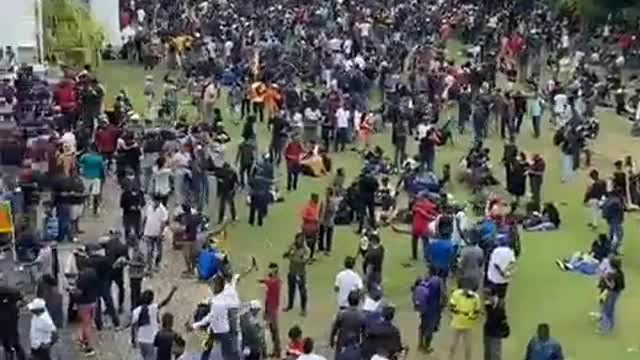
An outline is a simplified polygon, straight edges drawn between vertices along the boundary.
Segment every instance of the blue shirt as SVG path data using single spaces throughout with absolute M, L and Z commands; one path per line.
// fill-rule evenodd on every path
M 552 339 L 548 339 L 544 342 L 535 335 L 528 343 L 526 355 L 525 360 L 564 360 L 562 349 L 559 343 Z
M 84 178 L 91 179 L 98 179 L 103 177 L 103 169 L 104 165 L 102 156 L 97 153 L 93 152 L 89 152 L 81 156 L 79 160 L 80 172 Z
M 452 241 L 448 239 L 434 239 L 427 244 L 424 248 L 425 254 L 425 260 L 432 266 L 438 269 L 443 270 L 448 270 L 452 262 L 455 251 L 454 246 Z
M 542 116 L 543 106 L 542 108 L 542 103 L 541 99 L 537 98 L 535 98 L 531 101 L 530 110 L 530 115 L 533 117 L 538 117 Z

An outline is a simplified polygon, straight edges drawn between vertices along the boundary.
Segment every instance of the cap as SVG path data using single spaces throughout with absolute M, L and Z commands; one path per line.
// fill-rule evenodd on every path
M 254 299 L 255 300 L 251 300 L 249 304 L 249 308 L 252 310 L 258 310 L 262 309 L 262 304 L 260 300 Z
M 43 310 L 46 308 L 46 304 L 44 299 L 40 298 L 34 298 L 27 306 L 28 310 L 32 311 L 35 310 Z

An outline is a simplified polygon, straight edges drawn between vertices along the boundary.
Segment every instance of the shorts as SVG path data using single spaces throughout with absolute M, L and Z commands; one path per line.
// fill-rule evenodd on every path
M 101 192 L 101 179 L 97 178 L 91 179 L 83 178 L 84 188 L 85 186 L 85 191 L 90 195 L 99 195 Z
M 84 205 L 82 204 L 72 204 L 70 208 L 70 219 L 75 221 L 75 220 L 79 219 L 83 212 Z

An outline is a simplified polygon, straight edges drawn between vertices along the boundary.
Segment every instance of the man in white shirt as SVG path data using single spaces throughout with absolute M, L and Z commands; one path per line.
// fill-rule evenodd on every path
M 514 250 L 505 244 L 501 244 L 495 248 L 491 254 L 487 271 L 488 286 L 494 290 L 494 293 L 503 299 L 506 297 L 507 287 L 513 272 L 516 260 Z
M 344 265 L 345 269 L 341 271 L 336 275 L 334 288 L 337 294 L 337 303 L 339 308 L 346 308 L 348 305 L 348 295 L 354 290 L 363 290 L 363 282 L 359 274 L 354 271 L 355 261 L 353 257 L 349 256 L 344 259 Z
M 158 197 L 154 197 L 152 203 L 148 205 L 144 212 L 143 238 L 146 246 L 146 257 L 148 270 L 152 270 L 154 263 L 157 270 L 158 267 L 162 258 L 162 235 L 169 219 L 169 214 L 166 208 L 160 201 Z M 155 256 L 155 263 L 154 260 L 154 252 Z
M 299 356 L 298 356 L 297 360 L 326 360 L 326 358 L 320 355 L 313 353 L 314 343 L 313 339 L 306 337 L 303 341 L 303 352 L 304 353 Z
M 208 358 L 214 342 L 218 342 L 224 359 L 236 359 L 239 357 L 238 350 L 233 345 L 234 342 L 231 336 L 231 329 L 229 319 L 229 312 L 230 306 L 228 294 L 225 294 L 225 282 L 222 276 L 214 277 L 212 288 L 212 295 L 209 302 L 210 309 L 208 314 L 199 321 L 195 322 L 186 330 L 198 330 L 207 328 L 210 340 L 206 342 L 212 346 L 207 346 L 202 355 L 202 358 Z
M 47 360 L 51 359 L 51 346 L 57 341 L 57 329 L 46 309 L 46 301 L 40 298 L 36 298 L 27 305 L 28 310 L 32 313 L 30 328 L 30 335 L 31 355 L 33 360 Z
M 349 137 L 349 125 L 351 117 L 350 111 L 344 108 L 344 105 L 341 105 L 336 112 L 336 130 L 335 147 L 335 151 L 344 151 L 347 143 L 349 142 L 348 135 Z

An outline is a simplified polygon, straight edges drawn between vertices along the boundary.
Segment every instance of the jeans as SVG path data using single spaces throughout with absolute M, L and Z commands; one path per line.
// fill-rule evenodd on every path
M 331 252 L 334 227 L 332 226 L 321 225 L 319 231 L 318 242 L 319 240 L 318 247 L 321 252 L 322 251 Z
M 612 244 L 612 248 L 614 251 L 618 251 L 622 244 L 624 236 L 624 231 L 622 223 L 614 222 L 608 222 L 608 237 Z
M 278 136 L 277 137 L 272 139 L 270 147 L 270 155 L 274 163 L 274 164 L 279 165 L 282 159 L 282 152 L 284 147 L 284 143 L 285 141 L 282 137 Z
M 130 278 L 129 282 L 130 288 L 130 296 L 131 310 L 135 309 L 138 305 L 140 301 L 141 289 L 141 287 L 143 279 L 141 278 Z
M 162 259 L 162 252 L 163 248 L 162 241 L 160 236 L 146 236 L 144 237 L 146 249 L 146 263 L 148 269 L 151 270 L 154 266 L 158 268 Z M 155 258 L 153 257 L 155 252 Z
M 357 209 L 359 224 L 358 232 L 362 232 L 364 228 L 364 224 L 368 217 L 369 225 L 370 227 L 374 228 L 376 227 L 375 214 L 375 203 L 373 199 L 369 199 L 371 200 L 366 201 L 360 206 Z
M 346 144 L 349 142 L 348 137 L 349 139 L 348 133 L 349 129 L 347 128 L 337 128 L 334 147 L 336 152 L 341 151 L 341 152 L 345 150 Z
M 294 304 L 296 292 L 296 288 L 299 292 L 300 296 L 300 303 L 302 311 L 306 311 L 307 301 L 306 275 L 297 275 L 289 273 L 287 276 L 288 292 L 288 302 L 287 309 L 291 309 Z
M 540 116 L 532 116 L 531 121 L 532 119 L 532 125 L 534 134 L 534 138 L 539 138 L 541 133 L 540 126 Z
M 434 168 L 435 160 L 435 150 L 431 152 L 427 152 L 422 155 L 422 160 L 424 164 L 425 164 L 428 171 L 432 172 Z
M 502 360 L 502 338 L 487 336 L 486 333 L 483 337 L 484 351 L 484 360 Z
M 142 188 L 144 192 L 148 194 L 153 174 L 153 170 L 152 167 L 149 167 L 145 166 L 143 167 L 142 168 Z
M 231 215 L 232 219 L 236 220 L 236 211 L 234 199 L 234 193 L 225 193 L 221 194 L 220 193 L 219 206 L 218 223 L 222 223 L 224 220 L 226 210 L 226 206 L 229 205 Z
M 175 198 L 177 204 L 182 205 L 186 199 L 187 191 L 187 185 L 185 180 L 188 170 L 183 168 L 179 168 L 175 170 L 174 182 Z
M 250 225 L 254 225 L 257 217 L 257 226 L 263 226 L 263 220 L 267 213 L 268 201 L 267 194 L 255 194 L 251 195 L 250 204 L 249 220 L 248 221 Z
M 154 360 L 156 359 L 156 355 L 155 348 L 153 343 L 146 343 L 138 342 L 138 348 L 139 348 L 142 359 L 143 360 Z
M 219 344 L 222 357 L 223 360 L 239 360 L 239 355 L 233 346 L 232 335 L 228 332 L 226 333 L 214 333 L 210 335 L 213 340 L 211 347 L 206 349 L 202 352 L 201 360 L 209 360 L 213 346 L 213 344 L 217 342 Z
M 287 168 L 287 190 L 289 191 L 293 190 L 297 190 L 298 179 L 299 175 L 299 168 L 296 166 L 291 166 Z
M 572 180 L 574 175 L 573 156 L 574 155 L 563 153 L 561 155 L 561 180 L 564 184 L 564 182 L 568 182 Z
M 142 233 L 141 223 L 141 216 L 140 212 L 132 214 L 124 214 L 122 219 L 124 231 L 125 238 L 128 239 L 130 235 L 135 235 L 135 239 L 139 239 Z
M 195 195 L 195 199 L 196 208 L 200 211 L 206 208 L 209 203 L 210 190 L 209 183 L 209 177 L 205 174 L 199 174 L 198 176 L 194 176 L 193 180 L 195 183 L 195 189 L 198 189 Z
M 252 164 L 248 165 L 240 165 L 238 173 L 240 186 L 242 187 L 247 186 L 249 182 L 251 177 L 251 173 L 253 166 Z
M 123 271 L 122 269 L 116 269 L 118 270 L 113 270 L 113 273 L 111 279 L 113 283 L 115 283 L 118 290 L 118 298 L 117 296 L 118 304 L 118 308 L 121 313 L 123 310 L 124 301 L 125 295 Z
M 394 159 L 394 165 L 396 168 L 400 168 L 403 164 L 405 160 L 406 154 L 406 141 L 399 141 L 395 144 Z
M 541 202 L 541 188 L 543 180 L 543 176 L 534 175 L 530 175 L 529 178 L 531 192 L 532 196 L 531 197 L 531 201 L 539 206 Z
M 51 358 L 51 352 L 49 347 L 42 347 L 40 348 L 31 350 L 31 359 L 34 360 L 50 360 Z
M 615 321 L 615 309 L 620 293 L 616 291 L 608 291 L 604 301 L 601 306 L 600 332 L 607 334 L 610 333 L 613 329 Z
M 111 316 L 112 324 L 117 327 L 120 325 L 119 319 L 115 309 L 111 292 L 111 283 L 110 281 L 105 284 L 100 284 L 98 287 L 99 295 L 98 300 L 96 304 L 95 319 L 96 328 L 100 331 L 103 327 L 102 310 L 102 301 L 104 302 L 106 309 L 106 313 L 110 318 Z

